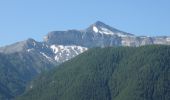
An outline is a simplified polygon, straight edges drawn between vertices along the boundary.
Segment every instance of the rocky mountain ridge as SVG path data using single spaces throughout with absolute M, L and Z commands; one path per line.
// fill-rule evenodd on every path
M 47 44 L 51 44 L 70 45 L 77 45 L 89 48 L 96 47 L 100 47 L 117 46 L 136 46 L 134 47 L 145 45 L 158 44 L 169 45 L 170 43 L 170 36 L 157 36 L 153 37 L 143 36 L 136 36 L 133 34 L 121 31 L 117 29 L 111 27 L 99 21 L 97 21 L 97 22 L 91 25 L 87 29 L 79 31 L 79 30 L 58 31 L 54 31 L 47 34 L 44 38 L 44 42 L 49 43 Z
M 0 52 L 3 53 L 25 52 L 30 53 L 35 53 L 40 55 L 49 61 L 57 63 L 61 63 L 70 59 L 85 51 L 89 48 L 98 47 L 122 46 L 135 46 L 135 47 L 139 46 L 156 44 L 169 45 L 170 45 L 170 36 L 157 36 L 153 37 L 143 36 L 136 36 L 133 34 L 122 31 L 119 30 L 103 23 L 104 22 L 97 21 L 84 30 L 76 30 L 60 31 L 56 31 L 50 32 L 44 37 L 44 41 L 40 42 L 38 42 L 33 39 L 29 39 L 24 41 L 18 42 L 14 44 L 0 48 Z

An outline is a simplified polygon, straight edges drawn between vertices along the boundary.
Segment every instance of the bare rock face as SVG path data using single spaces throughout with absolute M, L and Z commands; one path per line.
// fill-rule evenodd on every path
M 169 45 L 170 43 L 170 37 L 166 36 L 156 37 L 138 36 L 133 35 L 133 34 L 121 31 L 117 29 L 111 27 L 99 21 L 91 25 L 87 29 L 79 31 L 79 30 L 58 31 L 54 31 L 47 34 L 45 37 L 44 41 L 48 44 L 52 44 L 69 45 L 77 45 L 89 48 L 95 47 L 99 47 L 116 46 L 138 46 L 154 44 L 158 44 Z

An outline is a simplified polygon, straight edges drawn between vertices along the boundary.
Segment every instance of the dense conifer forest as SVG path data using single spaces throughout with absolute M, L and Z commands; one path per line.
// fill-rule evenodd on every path
M 42 74 L 30 84 L 27 91 L 22 95 L 16 98 L 16 100 L 170 100 L 170 46 L 152 45 L 154 46 L 130 47 L 116 47 L 98 48 L 94 48 L 62 64 L 58 67 L 48 72 Z

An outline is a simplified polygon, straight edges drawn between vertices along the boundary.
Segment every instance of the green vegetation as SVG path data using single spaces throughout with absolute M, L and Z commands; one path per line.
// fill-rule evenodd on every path
M 29 88 L 27 92 L 26 92 L 21 96 L 16 99 L 19 100 L 170 100 L 170 46 L 160 46 L 145 46 L 136 48 L 132 47 L 96 48 L 90 50 L 65 63 L 64 63 L 54 70 L 48 72 L 41 75 L 35 80 L 31 84 L 32 88 Z
M 19 53 L 15 53 L 13 54 L 0 54 L 0 100 L 10 100 L 14 97 L 18 95 L 19 95 L 25 91 L 25 88 L 27 84 L 31 81 L 33 77 L 38 74 L 37 71 L 43 70 L 43 67 L 46 66 L 52 67 L 52 64 L 49 64 L 45 62 L 41 59 L 36 58 L 26 54 Z

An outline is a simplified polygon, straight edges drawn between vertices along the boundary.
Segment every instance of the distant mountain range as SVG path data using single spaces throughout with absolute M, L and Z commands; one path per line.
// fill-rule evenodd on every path
M 21 93 L 25 88 L 27 84 L 33 77 L 42 72 L 50 69 L 64 62 L 69 60 L 74 57 L 82 53 L 90 48 L 97 47 L 104 47 L 127 46 L 131 46 L 136 47 L 146 45 L 159 44 L 166 45 L 170 45 L 170 37 L 168 36 L 146 37 L 148 36 L 135 36 L 134 34 L 125 32 L 112 27 L 103 23 L 103 22 L 98 21 L 83 30 L 74 30 L 60 31 L 56 31 L 50 32 L 45 36 L 43 41 L 39 42 L 33 39 L 29 39 L 12 44 L 7 46 L 1 47 L 0 48 L 0 59 L 1 59 L 5 58 L 3 62 L 7 61 L 6 62 L 7 63 L 1 63 L 0 68 L 5 71 L 0 72 L 0 74 L 6 75 L 7 74 L 8 77 L 4 77 L 3 76 L 2 81 L 0 77 L 0 87 L 2 86 L 6 86 L 5 90 L 1 89 L 4 91 L 9 91 L 2 95 L 2 97 L 0 93 L 0 99 L 1 97 L 5 100 L 4 98 L 7 97 L 11 98 Z M 18 74 L 17 78 L 23 82 L 21 86 L 23 88 L 17 87 L 21 84 L 11 81 L 16 78 L 15 77 L 16 75 L 14 74 Z M 17 72 L 13 73 L 12 72 L 12 76 L 13 77 L 8 76 L 8 74 L 13 70 L 9 69 L 9 73 L 6 68 L 12 68 L 9 66 L 14 66 L 12 67 Z M 3 80 L 7 80 L 9 77 L 12 78 L 8 81 L 12 84 L 12 88 L 11 85 L 7 85 Z M 16 91 L 11 91 L 15 88 Z M 5 64 L 10 62 L 10 64 Z M 21 77 L 18 76 L 23 76 Z M 22 77 L 27 77 L 25 78 Z

